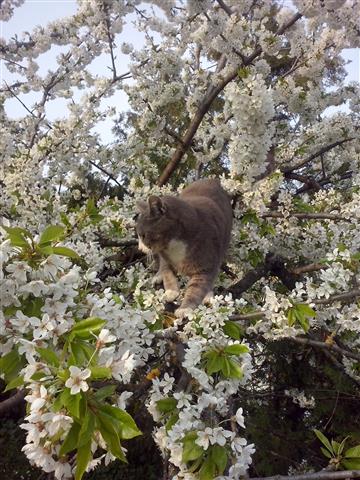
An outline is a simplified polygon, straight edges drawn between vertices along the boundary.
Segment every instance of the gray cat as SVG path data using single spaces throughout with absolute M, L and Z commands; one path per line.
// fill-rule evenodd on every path
M 141 201 L 137 202 L 139 213 L 136 228 L 139 239 L 139 248 L 146 253 L 158 254 L 159 260 L 159 270 L 154 279 L 154 283 L 163 283 L 167 301 L 173 301 L 179 296 L 179 288 L 176 273 L 190 277 L 182 303 L 175 313 L 177 317 L 182 318 L 188 314 L 190 310 L 209 299 L 212 295 L 212 289 L 230 241 L 232 222 L 232 210 L 229 198 L 217 179 L 203 179 L 193 183 L 184 189 L 179 196 L 150 196 L 147 202 Z

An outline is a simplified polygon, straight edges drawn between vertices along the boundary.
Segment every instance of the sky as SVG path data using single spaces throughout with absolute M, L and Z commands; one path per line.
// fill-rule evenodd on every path
M 49 22 L 75 13 L 77 8 L 77 0 L 26 0 L 22 6 L 16 9 L 12 18 L 7 22 L 0 22 L 0 36 L 8 40 L 16 34 L 21 38 L 23 32 L 32 30 L 37 25 L 45 26 Z M 348 61 L 346 82 L 355 81 L 360 81 L 360 49 L 348 49 L 343 51 L 343 57 Z M 56 69 L 56 56 L 62 51 L 67 51 L 66 47 L 55 46 L 37 59 L 40 66 L 39 74 L 46 74 L 47 70 Z M 124 41 L 133 44 L 135 48 L 141 48 L 145 37 L 132 26 L 130 16 L 130 21 L 124 28 L 117 45 Z M 57 99 L 48 104 L 46 108 L 47 117 L 50 121 L 60 117 L 66 116 L 66 104 L 69 100 Z M 102 107 L 110 106 L 116 106 L 117 113 L 128 110 L 127 95 L 122 91 L 117 91 L 115 95 L 108 99 L 103 100 Z M 115 140 L 111 131 L 113 120 L 109 117 L 106 121 L 98 124 L 95 131 L 99 134 L 102 142 L 109 143 Z M 20 118 L 27 114 L 25 109 L 16 98 L 7 100 L 5 106 L 7 114 L 12 118 Z M 90 70 L 95 74 L 107 70 L 110 65 L 109 55 L 102 55 L 94 60 L 90 66 Z M 118 50 L 116 54 L 117 70 L 119 74 L 127 71 L 127 56 L 123 55 Z M 14 77 L 8 73 L 0 58 L 0 79 L 2 84 L 4 80 L 10 83 L 14 81 Z M 26 105 L 30 106 L 42 95 L 34 93 L 20 96 Z

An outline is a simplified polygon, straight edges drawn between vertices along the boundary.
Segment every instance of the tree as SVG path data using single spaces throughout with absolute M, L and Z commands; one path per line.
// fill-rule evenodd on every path
M 81 478 L 85 471 L 117 458 L 126 461 L 122 442 L 141 435 L 135 412 L 149 411 L 156 425 L 152 436 L 163 454 L 163 478 L 207 479 L 297 473 L 303 478 L 355 478 L 360 472 L 359 430 L 360 332 L 360 264 L 359 83 L 346 84 L 342 49 L 359 47 L 358 1 L 295 0 L 289 8 L 276 1 L 159 1 L 154 2 L 87 0 L 70 16 L 0 44 L 4 66 L 16 79 L 1 86 L 2 213 L 0 351 L 0 369 L 8 391 L 21 391 L 0 405 L 0 413 L 25 395 L 27 413 L 22 428 L 28 432 L 24 451 L 30 461 L 58 478 Z M 175 192 L 194 179 L 216 175 L 233 198 L 235 220 L 229 258 L 218 280 L 217 295 L 211 305 L 198 307 L 186 321 L 176 321 L 162 291 L 152 287 L 149 267 L 137 249 L 133 231 L 136 200 L 153 193 Z M 123 89 L 132 108 L 113 125 L 119 142 L 104 146 L 92 128 L 114 112 L 101 104 Z M 123 26 L 133 18 L 146 40 L 140 51 L 122 42 L 121 51 L 129 56 L 129 72 L 121 72 L 117 61 Z M 55 45 L 62 47 L 56 70 L 38 74 L 37 57 Z M 50 122 L 46 107 L 55 99 L 66 99 L 68 115 Z M 24 107 L 24 118 L 11 121 L 5 103 L 13 97 Z M 92 61 L 107 54 L 110 75 L 90 73 Z M 21 1 L 4 0 L 0 5 L 3 18 L 7 21 Z M 33 105 L 27 105 L 22 94 L 37 91 L 40 99 Z M 347 105 L 330 116 L 328 107 Z M 323 468 L 328 460 L 328 469 L 312 475 L 305 473 Z

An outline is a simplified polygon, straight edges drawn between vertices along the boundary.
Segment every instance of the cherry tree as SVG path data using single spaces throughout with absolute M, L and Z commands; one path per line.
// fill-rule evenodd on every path
M 261 410 L 271 406 L 280 389 L 287 410 L 296 410 L 303 437 L 314 439 L 313 447 L 325 454 L 323 463 L 303 449 L 301 461 L 287 471 L 296 478 L 354 478 L 360 475 L 360 438 L 342 438 L 329 426 L 335 421 L 338 400 L 329 419 L 313 413 L 321 401 L 295 383 L 287 368 L 299 354 L 310 370 L 321 370 L 323 363 L 358 397 L 360 381 L 360 214 L 359 83 L 346 83 L 342 50 L 359 47 L 359 6 L 357 0 L 295 0 L 288 6 L 279 1 L 159 0 L 147 3 L 138 1 L 79 0 L 76 13 L 5 41 L 0 39 L 0 55 L 9 78 L 1 84 L 1 257 L 0 372 L 10 396 L 0 403 L 0 414 L 25 398 L 28 411 L 21 427 L 28 432 L 23 450 L 31 463 L 61 479 L 82 477 L 84 472 L 117 459 L 127 461 L 123 441 L 130 450 L 133 438 L 141 435 L 135 411 L 151 415 L 154 423 L 152 435 L 163 457 L 163 478 L 192 480 L 256 478 L 267 455 L 259 436 Z M 175 305 L 165 302 L 164 291 L 153 287 L 151 265 L 137 249 L 134 228 L 137 200 L 152 194 L 176 193 L 194 179 L 217 176 L 232 197 L 234 223 L 231 247 L 210 305 L 198 307 L 184 320 L 174 318 Z M 39 74 L 40 55 L 60 46 L 56 69 Z M 104 145 L 96 129 L 100 122 L 113 117 L 115 142 Z M 129 21 L 144 37 L 144 47 L 135 50 L 122 31 Z M 9 22 L 22 0 L 0 1 L 1 18 Z M 66 113 L 50 121 L 48 106 L 58 99 L 66 103 Z M 25 115 L 14 121 L 7 106 L 10 99 L 20 102 Z M 121 113 L 114 103 L 119 91 L 127 95 L 130 110 Z M 93 73 L 92 64 L 98 58 L 107 58 L 108 70 Z M 128 71 L 120 68 L 119 55 L 128 55 Z M 36 94 L 36 103 L 27 104 L 27 93 Z M 329 384 L 317 378 L 319 388 Z

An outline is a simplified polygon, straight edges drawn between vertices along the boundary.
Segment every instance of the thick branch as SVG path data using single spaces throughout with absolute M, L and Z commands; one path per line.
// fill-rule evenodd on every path
M 295 287 L 295 284 L 298 279 L 298 276 L 289 270 L 286 266 L 286 260 L 274 254 L 268 254 L 266 257 L 264 262 L 256 268 L 246 273 L 244 277 L 239 281 L 231 286 L 228 290 L 233 296 L 237 297 L 247 290 L 263 276 L 272 275 L 277 276 L 287 288 L 291 289 Z
M 360 478 L 360 470 L 336 471 L 326 471 L 324 470 L 319 472 L 313 473 L 309 473 L 291 476 L 281 475 L 277 475 L 269 477 L 253 477 L 248 480 L 335 480 L 356 478 Z
M 238 74 L 238 68 L 236 68 L 225 77 L 218 85 L 213 87 L 208 93 L 200 105 L 185 134 L 180 145 L 177 148 L 169 162 L 161 174 L 157 183 L 159 186 L 163 186 L 168 180 L 177 167 L 190 146 L 193 139 L 204 117 L 209 110 L 213 102 L 226 85 L 236 78 Z M 302 14 L 297 13 L 275 33 L 281 35 L 302 17 Z M 259 45 L 250 57 L 245 57 L 242 63 L 242 66 L 248 66 L 262 53 L 262 49 Z
M 231 16 L 233 12 L 232 12 L 231 8 L 227 5 L 226 4 L 223 0 L 217 0 L 217 2 L 222 9 L 227 13 L 227 15 Z
M 6 413 L 15 407 L 19 405 L 23 401 L 26 394 L 26 390 L 21 390 L 16 393 L 16 394 L 5 400 L 0 403 L 0 416 L 4 415 Z

